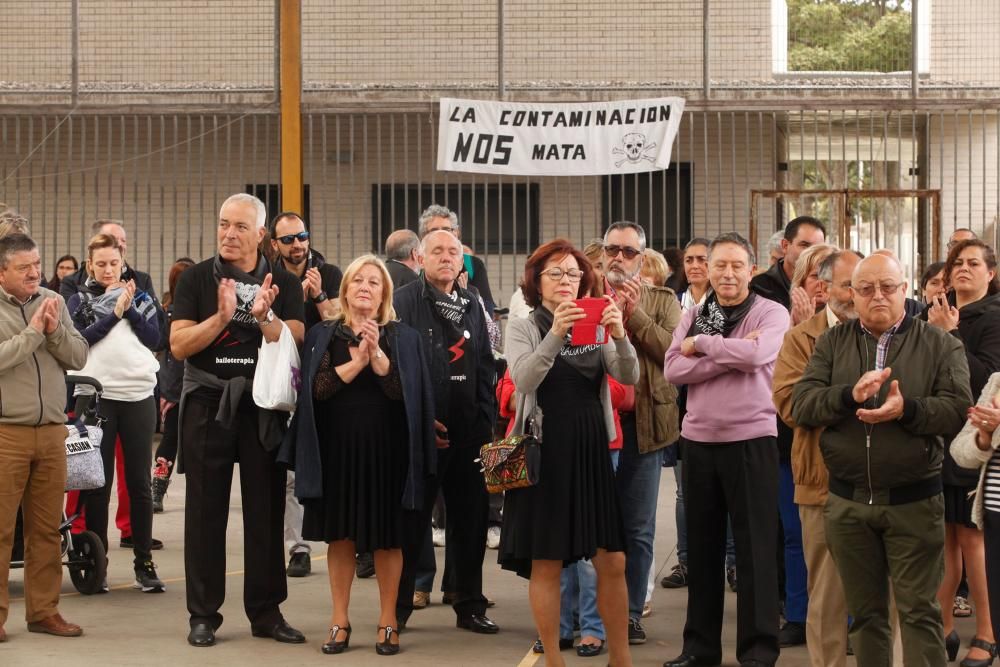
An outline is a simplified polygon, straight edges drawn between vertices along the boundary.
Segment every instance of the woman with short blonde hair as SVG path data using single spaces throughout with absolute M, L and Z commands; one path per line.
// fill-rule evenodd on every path
M 825 306 L 828 298 L 825 282 L 819 278 L 818 273 L 819 266 L 823 260 L 837 250 L 836 246 L 825 244 L 817 244 L 806 249 L 797 259 L 790 286 L 792 326 L 798 325 L 814 315 Z

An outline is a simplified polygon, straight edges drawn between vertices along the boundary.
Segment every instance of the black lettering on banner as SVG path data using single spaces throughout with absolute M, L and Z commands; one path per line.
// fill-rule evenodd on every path
M 537 126 L 538 122 L 538 115 L 539 115 L 537 111 L 529 111 L 527 118 L 527 125 L 530 127 Z
M 491 135 L 484 134 L 479 136 L 476 143 L 475 155 L 473 161 L 477 164 L 485 164 L 489 161 L 490 151 L 491 151 L 494 137 Z
M 513 135 L 470 134 L 459 133 L 452 160 L 454 162 L 468 162 L 471 151 L 472 155 L 472 161 L 477 164 L 485 164 L 490 163 L 498 165 L 506 165 L 510 163 L 511 155 L 511 146 L 514 140 Z
M 558 112 L 553 123 L 553 127 L 558 127 L 562 126 L 563 127 L 567 126 L 566 116 L 564 112 Z
M 523 123 L 526 115 L 525 111 L 522 110 L 515 112 L 514 117 L 513 126 L 521 126 Z
M 499 124 L 502 125 L 507 125 L 507 118 L 511 111 L 505 108 L 501 113 Z
M 569 127 L 578 127 L 582 125 L 583 119 L 583 111 L 576 111 L 574 112 L 570 112 L 569 117 Z
M 532 151 L 532 160 L 586 160 L 586 156 L 584 146 L 580 144 L 534 144 Z
M 635 109 L 630 107 L 626 112 L 625 117 L 625 124 L 633 124 L 633 120 Z
M 460 112 L 460 108 L 456 106 L 452 111 L 449 121 L 452 122 L 460 122 L 464 123 L 469 122 L 476 123 L 475 108 L 469 107 L 462 116 L 461 119 L 459 118 Z
M 607 114 L 606 110 L 600 109 L 596 111 L 596 116 L 595 125 L 602 126 L 606 124 L 606 114 Z
M 610 125 L 615 125 L 613 124 L 622 125 L 622 118 L 621 113 L 619 109 L 614 109 L 611 113 L 608 123 Z
M 454 154 L 452 158 L 453 162 L 466 162 L 472 145 L 472 142 L 476 135 L 472 134 L 468 135 L 468 139 L 465 139 L 466 134 L 459 132 Z

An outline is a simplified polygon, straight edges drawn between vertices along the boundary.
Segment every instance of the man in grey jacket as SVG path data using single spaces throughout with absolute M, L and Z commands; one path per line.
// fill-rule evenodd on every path
M 63 300 L 55 293 L 40 287 L 41 265 L 37 244 L 23 233 L 0 237 L 0 471 L 0 583 L 0 642 L 7 641 L 4 626 L 9 611 L 8 578 L 16 513 L 23 500 L 24 514 L 26 620 L 30 631 L 62 636 L 80 636 L 83 629 L 62 619 L 57 608 L 62 579 L 60 521 L 66 474 L 65 371 L 84 367 L 89 346 L 73 325 Z

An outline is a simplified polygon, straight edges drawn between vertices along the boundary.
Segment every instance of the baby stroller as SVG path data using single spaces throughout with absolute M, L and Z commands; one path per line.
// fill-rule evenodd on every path
M 74 535 L 71 531 L 72 522 L 78 518 L 86 494 L 81 492 L 79 501 L 73 515 L 68 517 L 63 512 L 63 520 L 58 529 L 62 537 L 62 551 L 63 563 L 68 569 L 73 586 L 82 594 L 89 595 L 101 592 L 107 569 L 107 559 L 104 547 L 99 537 L 90 530 Z M 89 396 L 80 396 L 76 404 L 76 418 L 68 424 L 69 428 L 79 429 L 81 423 L 91 425 L 90 441 L 94 439 L 93 425 L 99 427 L 102 421 L 97 409 L 99 398 L 103 389 L 99 381 L 87 376 L 66 375 L 67 385 L 86 385 L 93 388 L 94 393 Z M 24 567 L 24 551 L 22 517 L 19 510 L 15 531 L 10 567 L 15 569 Z M 80 437 L 79 432 L 68 431 L 67 441 L 77 441 Z M 99 449 L 101 440 L 99 434 L 92 444 Z

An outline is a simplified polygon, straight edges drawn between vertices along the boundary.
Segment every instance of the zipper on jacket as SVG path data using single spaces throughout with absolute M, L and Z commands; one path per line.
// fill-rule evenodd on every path
M 35 352 L 33 352 L 32 356 L 35 366 L 38 385 L 39 417 L 36 426 L 41 425 L 43 414 L 43 404 L 40 369 L 39 363 Z M 24 311 L 24 306 L 20 305 L 20 309 L 24 323 L 28 326 L 29 322 Z
M 866 455 L 867 477 L 869 492 L 869 499 L 868 504 L 873 505 L 873 488 L 871 472 L 871 438 L 870 434 L 866 434 Z

